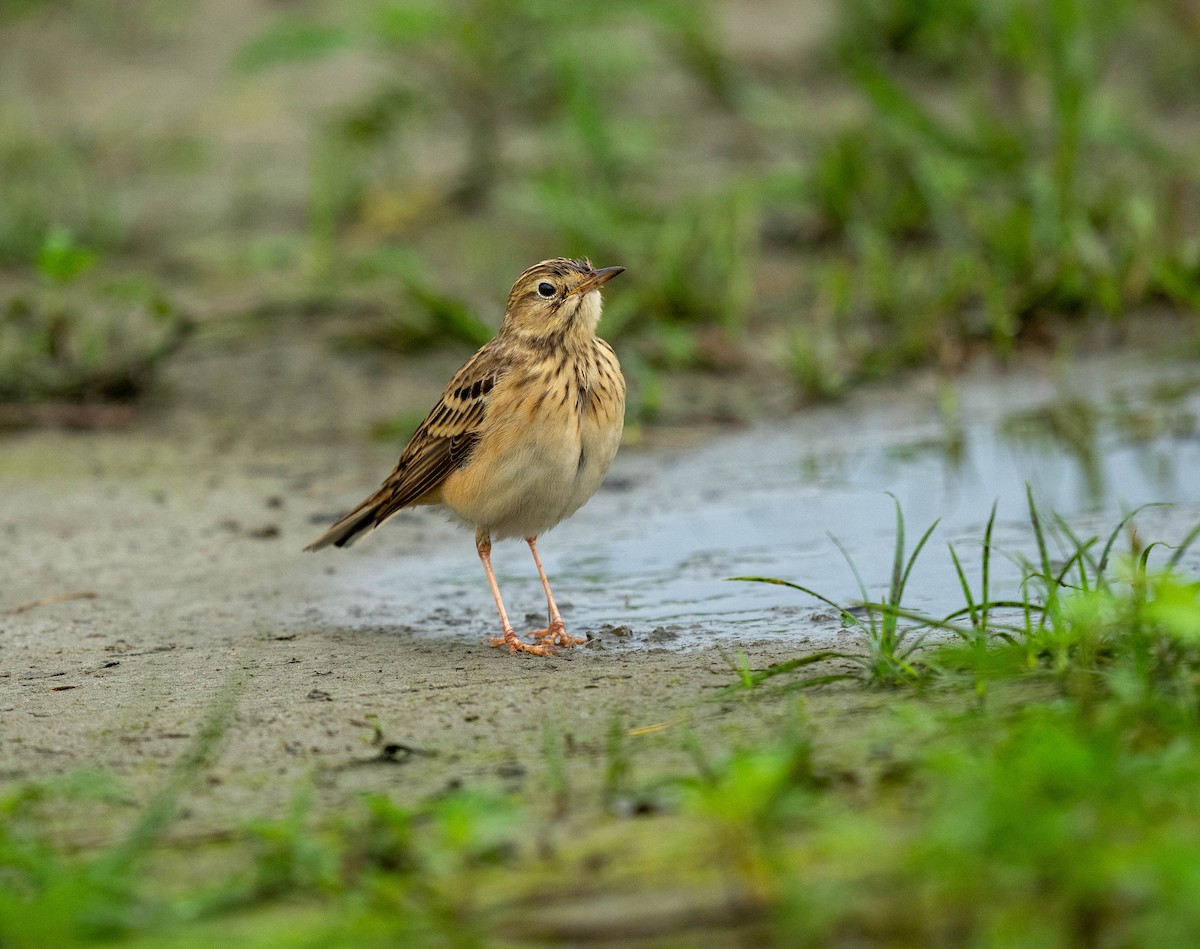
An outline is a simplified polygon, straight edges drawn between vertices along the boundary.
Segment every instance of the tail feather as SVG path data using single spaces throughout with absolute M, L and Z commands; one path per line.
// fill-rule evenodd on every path
M 358 507 L 341 518 L 319 538 L 303 549 L 307 551 L 316 551 L 329 546 L 344 547 L 351 545 L 365 531 L 377 526 L 381 521 L 379 517 L 381 501 L 377 496 L 371 496 Z

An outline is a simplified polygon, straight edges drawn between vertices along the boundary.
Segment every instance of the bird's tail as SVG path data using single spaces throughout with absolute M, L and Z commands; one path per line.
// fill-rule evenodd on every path
M 344 547 L 351 545 L 364 532 L 376 526 L 386 518 L 380 516 L 385 499 L 380 491 L 368 498 L 356 508 L 341 518 L 319 538 L 303 549 L 307 551 L 316 551 L 329 546 Z

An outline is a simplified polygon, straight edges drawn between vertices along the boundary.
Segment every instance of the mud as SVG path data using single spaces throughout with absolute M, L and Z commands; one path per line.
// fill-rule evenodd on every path
M 847 404 L 720 435 L 685 448 L 650 445 L 623 450 L 606 486 L 588 506 L 539 545 L 570 629 L 592 641 L 555 659 L 511 655 L 482 644 L 496 622 L 470 536 L 430 510 L 406 512 L 351 551 L 301 554 L 321 527 L 379 483 L 398 449 L 363 437 L 373 421 L 429 404 L 457 356 L 404 366 L 330 354 L 317 340 L 223 340 L 209 335 L 175 369 L 169 394 L 130 430 L 99 433 L 32 432 L 0 439 L 0 539 L 5 549 L 0 597 L 0 777 L 9 782 L 97 767 L 119 776 L 136 801 L 151 793 L 222 702 L 233 709 L 218 754 L 189 798 L 181 827 L 202 830 L 278 811 L 302 782 L 315 781 L 321 803 L 335 808 L 357 789 L 385 787 L 414 800 L 452 785 L 482 783 L 519 787 L 539 769 L 543 734 L 562 736 L 582 781 L 601 773 L 606 736 L 615 718 L 645 747 L 669 756 L 662 734 L 685 727 L 730 743 L 771 729 L 771 709 L 712 700 L 741 656 L 756 667 L 829 643 L 855 644 L 828 608 L 782 588 L 726 581 L 740 573 L 785 576 L 845 601 L 858 596 L 852 576 L 826 533 L 839 536 L 875 595 L 889 577 L 894 522 L 890 490 L 904 504 L 911 544 L 935 516 L 943 522 L 913 577 L 913 607 L 938 613 L 962 603 L 944 545 L 955 542 L 970 574 L 992 499 L 1000 499 L 996 542 L 1004 550 L 1029 550 L 1024 483 L 1082 533 L 1106 533 L 1126 509 L 1148 501 L 1175 501 L 1139 517 L 1143 537 L 1177 542 L 1200 517 L 1197 367 L 1091 361 L 1062 376 L 1046 365 L 948 383 L 917 380 L 905 390 L 864 392 Z M 544 624 L 544 603 L 527 549 L 509 542 L 494 554 L 510 613 L 530 629 Z M 1072 400 L 1093 408 L 1090 445 L 1037 432 L 1039 413 Z

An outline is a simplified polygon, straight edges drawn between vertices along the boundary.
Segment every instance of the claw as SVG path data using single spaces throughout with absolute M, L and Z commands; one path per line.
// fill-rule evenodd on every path
M 505 628 L 503 637 L 488 637 L 483 641 L 494 648 L 498 648 L 508 645 L 510 653 L 525 652 L 542 656 L 551 656 L 557 654 L 554 646 L 549 642 L 540 642 L 536 644 L 528 644 L 520 640 L 511 628 Z
M 560 620 L 552 623 L 547 629 L 531 633 L 532 637 L 540 643 L 550 644 L 568 648 L 586 642 L 585 638 L 574 636 L 566 633 L 564 623 Z

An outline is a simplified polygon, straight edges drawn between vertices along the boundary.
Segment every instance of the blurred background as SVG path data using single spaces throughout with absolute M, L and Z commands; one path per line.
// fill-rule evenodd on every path
M 367 358 L 381 373 L 430 362 L 438 378 L 495 331 L 510 281 L 534 260 L 575 254 L 630 269 L 609 295 L 602 333 L 615 343 L 631 378 L 630 425 L 737 419 L 841 395 L 854 385 L 920 365 L 955 371 L 978 355 L 1007 361 L 1023 353 L 1129 343 L 1197 353 L 1200 253 L 1200 6 L 1198 0 L 643 0 L 362 0 L 353 4 L 285 0 L 5 0 L 0 6 L 0 426 L 103 426 L 127 423 L 148 393 L 167 403 L 189 392 L 159 386 L 179 353 L 256 351 L 303 339 L 325 378 Z M 382 439 L 401 439 L 425 409 L 426 394 L 409 406 L 377 405 L 363 424 Z
M 0 945 L 628 945 L 1200 946 L 1200 0 L 0 0 Z M 628 271 L 607 287 L 601 333 L 614 344 L 630 382 L 626 438 L 668 450 L 623 451 L 604 489 L 542 547 L 572 633 L 593 633 L 584 661 L 520 661 L 487 648 L 497 618 L 469 536 L 430 511 L 402 511 L 391 529 L 340 558 L 299 552 L 379 481 L 452 372 L 499 326 L 508 289 L 526 267 L 565 254 Z M 497 554 L 497 574 L 519 630 L 544 624 L 538 573 L 515 541 Z M 697 445 L 717 426 L 787 417 Z M 940 649 L 948 616 L 962 648 Z

